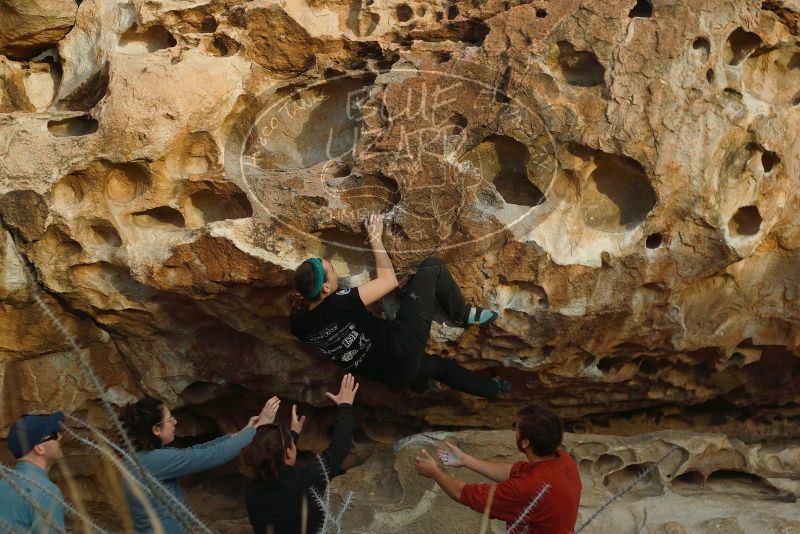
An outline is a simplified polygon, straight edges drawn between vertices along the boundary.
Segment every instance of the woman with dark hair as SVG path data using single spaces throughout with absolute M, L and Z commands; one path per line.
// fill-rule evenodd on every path
M 274 534 L 317 533 L 324 523 L 324 512 L 320 507 L 314 494 L 323 499 L 329 480 L 339 473 L 341 464 L 348 454 L 352 446 L 353 415 L 352 404 L 359 386 L 350 373 L 343 377 L 338 394 L 325 393 L 337 406 L 336 423 L 331 443 L 315 462 L 297 467 L 297 441 L 306 417 L 297 419 L 296 407 L 293 407 L 291 426 L 276 424 L 259 428 L 251 444 L 244 449 L 240 458 L 243 470 L 253 481 L 246 490 L 245 497 L 249 520 L 256 534 L 265 534 L 269 531 Z
M 135 454 L 138 465 L 128 462 L 126 467 L 131 475 L 147 487 L 147 477 L 140 471 L 140 467 L 145 469 L 182 503 L 185 503 L 185 496 L 178 479 L 184 476 L 210 469 L 228 462 L 237 456 L 242 448 L 249 444 L 256 434 L 256 429 L 272 423 L 281 401 L 276 396 L 268 400 L 259 415 L 250 418 L 247 425 L 238 432 L 187 448 L 173 448 L 167 446 L 173 442 L 178 421 L 163 402 L 146 396 L 137 402 L 127 406 L 123 414 L 123 422 L 136 450 Z M 148 511 L 154 513 L 162 531 L 169 534 L 189 532 L 183 522 L 178 518 L 158 499 L 142 499 L 142 494 L 126 485 L 125 492 L 135 531 L 140 534 L 154 532 L 157 528 L 152 524 Z
M 382 298 L 399 285 L 390 259 L 382 243 L 383 217 L 372 213 L 365 222 L 369 241 L 375 258 L 377 277 L 355 288 L 339 288 L 338 277 L 333 267 L 328 261 L 317 258 L 306 259 L 295 272 L 295 288 L 306 299 L 306 306 L 291 315 L 291 331 L 294 336 L 318 350 L 346 370 L 389 384 L 406 385 L 417 391 L 426 391 L 430 377 L 459 391 L 487 398 L 494 398 L 511 388 L 507 381 L 484 376 L 461 366 L 456 361 L 425 353 L 436 304 L 440 304 L 452 320 L 464 326 L 475 324 L 484 325 L 496 320 L 498 313 L 475 306 L 467 306 L 444 261 L 436 257 L 428 257 L 405 288 L 401 306 L 394 320 L 381 319 L 368 311 L 366 307 Z

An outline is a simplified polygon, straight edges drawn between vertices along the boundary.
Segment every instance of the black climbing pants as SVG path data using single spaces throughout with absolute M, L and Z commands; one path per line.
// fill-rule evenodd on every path
M 498 384 L 491 378 L 467 369 L 460 365 L 456 361 L 425 353 L 436 304 L 440 305 L 452 320 L 458 323 L 464 322 L 469 310 L 458 287 L 443 260 L 436 257 L 429 257 L 420 266 L 417 272 L 405 288 L 400 308 L 391 326 L 387 364 L 384 368 L 384 379 L 391 383 L 420 386 L 433 378 L 461 392 L 492 399 L 498 395 Z

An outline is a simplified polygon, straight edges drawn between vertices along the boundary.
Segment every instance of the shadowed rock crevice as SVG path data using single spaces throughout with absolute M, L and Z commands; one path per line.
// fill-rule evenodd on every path
M 753 236 L 759 232 L 762 222 L 762 218 L 758 209 L 756 206 L 746 206 L 737 210 L 737 211 L 731 219 L 728 226 L 729 231 L 732 236 L 744 236 L 742 237 Z
M 241 47 L 240 43 L 233 38 L 223 33 L 217 33 L 213 37 L 206 46 L 206 50 L 212 55 L 219 57 L 226 57 L 234 55 L 238 53 Z
M 57 104 L 59 109 L 78 111 L 89 111 L 96 106 L 99 101 L 105 96 L 108 90 L 109 80 L 109 65 L 106 63 L 86 79 L 83 83 L 73 90 L 67 95 L 61 95 Z
M 742 61 L 756 50 L 760 46 L 762 41 L 758 34 L 747 31 L 740 27 L 733 31 L 726 41 L 725 54 L 725 60 L 728 65 L 739 65 Z
M 557 67 L 564 81 L 571 85 L 581 87 L 592 87 L 604 84 L 605 67 L 599 61 L 594 53 L 590 51 L 582 51 L 576 50 L 572 44 L 566 41 L 558 41 L 557 46 L 558 50 Z
M 637 0 L 636 3 L 630 11 L 628 16 L 632 18 L 637 17 L 647 18 L 653 16 L 654 9 L 651 0 Z
M 223 189 L 216 187 L 212 187 L 207 189 L 203 189 L 190 195 L 184 208 L 188 226 L 195 227 L 217 221 L 245 218 L 252 216 L 254 210 L 245 193 L 241 191 L 234 191 L 229 188 Z
M 650 476 L 645 473 L 655 465 L 652 461 L 639 464 L 631 464 L 620 470 L 614 472 L 604 477 L 603 483 L 611 493 L 617 493 L 633 484 L 636 479 L 640 480 L 631 491 L 633 495 L 641 497 L 647 497 L 663 495 L 664 491 L 660 478 L 657 474 Z
M 50 133 L 56 137 L 75 137 L 89 135 L 94 133 L 98 130 L 99 124 L 97 120 L 88 115 L 83 115 L 62 119 L 50 120 L 47 124 L 47 128 Z
M 471 46 L 481 46 L 489 33 L 490 29 L 487 23 L 478 19 L 470 19 L 466 20 L 457 20 L 447 23 L 443 28 L 437 29 L 413 29 L 406 34 L 398 35 L 395 40 L 405 46 L 410 46 L 414 40 L 429 42 L 444 42 L 449 41 L 466 43 Z
M 609 232 L 629 230 L 641 224 L 656 205 L 657 196 L 642 165 L 632 158 L 590 150 L 583 155 L 590 157 L 593 164 L 593 169 L 582 187 L 580 204 L 584 222 L 590 227 Z
M 181 229 L 185 227 L 185 223 L 183 215 L 177 209 L 167 206 L 161 206 L 147 210 L 131 213 L 133 223 L 140 228 L 149 228 L 165 230 L 176 229 Z
M 469 162 L 482 178 L 493 184 L 498 192 L 508 204 L 535 206 L 542 202 L 544 195 L 531 181 L 528 176 L 529 153 L 526 146 L 513 138 L 506 136 L 497 135 L 488 137 L 461 157 L 461 161 Z
M 135 26 L 121 35 L 117 47 L 117 51 L 121 53 L 133 55 L 140 55 L 152 53 L 162 49 L 170 48 L 176 45 L 177 41 L 172 35 L 164 26 L 156 25 L 145 29 L 141 29 Z

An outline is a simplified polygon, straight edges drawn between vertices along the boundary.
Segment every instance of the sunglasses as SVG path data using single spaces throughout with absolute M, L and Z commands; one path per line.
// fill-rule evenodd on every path
M 164 420 L 157 423 L 155 424 L 158 425 L 159 425 L 167 423 L 172 423 L 176 425 L 177 425 L 177 420 L 174 416 Z
M 44 443 L 48 441 L 52 441 L 57 440 L 60 438 L 60 433 L 57 431 L 47 434 L 40 439 L 39 444 Z

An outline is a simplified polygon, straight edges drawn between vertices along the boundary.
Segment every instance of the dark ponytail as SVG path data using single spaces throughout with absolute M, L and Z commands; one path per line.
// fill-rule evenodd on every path
M 141 451 L 151 450 L 160 448 L 163 445 L 161 439 L 153 433 L 152 427 L 163 421 L 165 413 L 165 405 L 159 400 L 149 397 L 146 397 L 136 402 L 125 407 L 122 417 L 124 425 L 131 439 L 136 450 Z
M 289 428 L 285 425 L 272 424 L 259 427 L 255 437 L 251 443 L 241 451 L 240 460 L 240 470 L 245 476 L 261 481 L 271 481 L 285 465 L 286 450 L 295 443 Z

